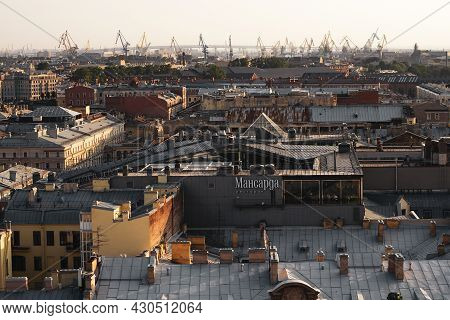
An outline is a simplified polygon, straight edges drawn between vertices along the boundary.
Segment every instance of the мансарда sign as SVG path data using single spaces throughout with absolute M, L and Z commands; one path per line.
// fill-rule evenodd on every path
M 238 189 L 261 189 L 265 191 L 268 190 L 273 190 L 279 188 L 279 180 L 265 178 L 253 179 L 245 179 L 242 177 L 236 177 L 235 180 L 235 188 Z

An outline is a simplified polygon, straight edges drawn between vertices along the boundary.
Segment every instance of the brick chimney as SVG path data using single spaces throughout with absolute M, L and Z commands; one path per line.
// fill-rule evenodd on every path
M 156 263 L 156 259 L 154 256 L 150 256 L 150 261 L 147 267 L 147 282 L 150 284 L 154 284 L 155 282 L 155 273 Z
M 206 250 L 192 250 L 193 264 L 208 264 L 208 251 Z
M 395 278 L 398 280 L 403 280 L 404 278 L 404 263 L 405 259 L 402 254 L 398 253 L 396 253 L 395 256 Z
M 364 218 L 363 221 L 363 229 L 369 229 L 370 227 L 370 219 L 366 218 Z
M 45 277 L 44 280 L 44 290 L 49 291 L 47 290 L 52 290 L 54 289 L 53 284 L 53 278 L 51 277 Z
M 249 262 L 252 263 L 264 263 L 266 260 L 266 249 L 264 248 L 249 248 L 248 250 Z
M 274 251 L 270 252 L 269 259 L 270 264 L 269 265 L 269 269 L 270 283 L 273 285 L 277 283 L 278 281 L 278 272 L 279 256 L 276 250 L 276 248 Z
M 377 241 L 379 242 L 383 242 L 384 238 L 384 221 L 382 220 L 378 220 L 377 231 Z
M 394 253 L 390 253 L 389 255 L 388 253 L 388 272 L 391 273 L 395 273 L 395 255 Z
M 320 250 L 316 252 L 316 261 L 319 262 L 324 262 L 325 258 L 325 254 L 324 251 Z
M 339 264 L 340 274 L 343 275 L 347 275 L 348 273 L 349 255 L 345 253 L 341 253 L 340 255 L 339 253 Z
M 430 220 L 430 236 L 432 237 L 436 237 L 436 223 L 433 219 L 431 222 Z
M 238 232 L 236 231 L 232 231 L 231 240 L 231 244 L 232 248 L 237 248 L 238 246 Z
M 219 251 L 219 255 L 220 263 L 223 264 L 230 264 L 233 262 L 234 254 L 234 250 L 231 248 L 221 248 Z

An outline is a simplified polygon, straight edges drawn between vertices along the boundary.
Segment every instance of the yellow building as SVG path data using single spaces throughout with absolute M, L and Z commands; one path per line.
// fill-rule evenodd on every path
M 8 227 L 4 229 L 0 229 L 0 291 L 5 290 L 5 285 L 6 279 L 12 275 L 12 266 L 11 243 L 11 229 Z

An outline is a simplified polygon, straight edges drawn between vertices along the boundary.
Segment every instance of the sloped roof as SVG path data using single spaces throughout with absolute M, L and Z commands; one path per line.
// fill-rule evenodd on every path
M 245 136 L 256 136 L 256 132 L 255 128 L 262 129 L 266 130 L 268 132 L 274 136 L 279 138 L 283 138 L 286 137 L 286 133 L 282 130 L 280 126 L 278 125 L 264 113 L 261 113 L 260 115 L 243 134 Z
M 40 117 L 38 116 L 47 117 L 75 117 L 79 115 L 80 115 L 80 113 L 63 107 L 57 106 L 45 106 L 37 109 L 23 116 L 24 117 Z

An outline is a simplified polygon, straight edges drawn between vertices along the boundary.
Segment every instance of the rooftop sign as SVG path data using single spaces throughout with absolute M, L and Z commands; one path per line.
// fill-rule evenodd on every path
M 235 189 L 260 189 L 265 191 L 267 190 L 271 190 L 278 189 L 279 187 L 279 180 L 272 179 L 265 177 L 251 179 L 247 179 L 242 177 L 236 177 L 235 180 Z

